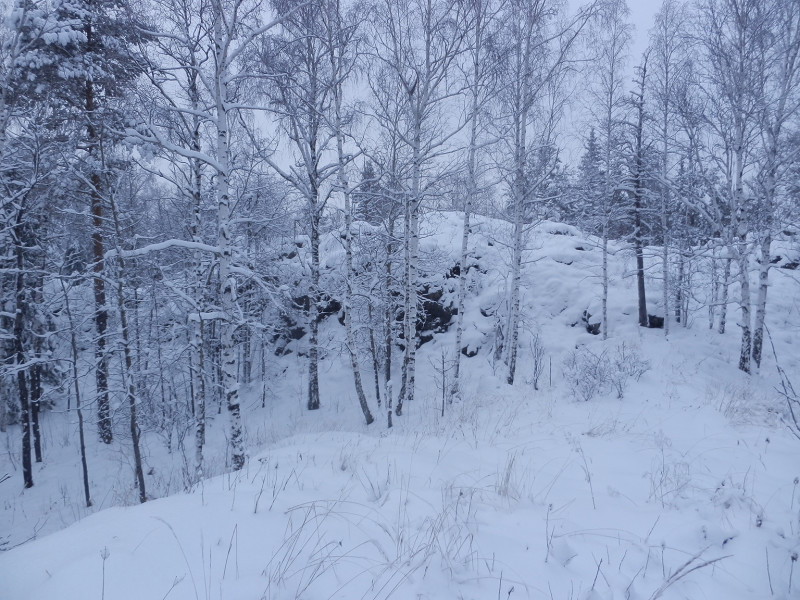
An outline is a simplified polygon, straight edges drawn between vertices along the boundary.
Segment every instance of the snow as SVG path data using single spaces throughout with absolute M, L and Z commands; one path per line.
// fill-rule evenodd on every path
M 524 263 L 523 330 L 518 385 L 506 386 L 501 366 L 492 364 L 495 311 L 502 313 L 511 253 L 503 243 L 506 224 L 476 217 L 470 245 L 477 268 L 471 269 L 464 344 L 480 351 L 474 358 L 463 358 L 464 394 L 441 415 L 441 375 L 436 368 L 443 352 L 451 354 L 455 331 L 439 335 L 420 349 L 417 399 L 385 430 L 385 409 L 371 405 L 377 423 L 363 426 L 344 352 L 337 351 L 344 331 L 335 319 L 326 320 L 322 337 L 331 344 L 321 363 L 323 409 L 310 413 L 303 410 L 304 363 L 297 353 L 274 359 L 266 408 L 260 408 L 261 389 L 242 389 L 249 457 L 241 473 L 224 473 L 225 419 L 221 414 L 209 425 L 208 472 L 222 473 L 184 490 L 184 452 L 178 443 L 169 454 L 161 438 L 151 433 L 143 436 L 148 486 L 159 498 L 137 506 L 125 439 L 107 449 L 89 435 L 89 468 L 96 507 L 83 509 L 74 415 L 59 408 L 43 415 L 45 463 L 34 468 L 35 487 L 23 492 L 18 462 L 19 428 L 0 435 L 4 451 L 0 472 L 13 475 L 0 485 L 0 539 L 11 548 L 0 554 L 0 599 L 170 598 L 369 599 L 521 598 L 607 600 L 800 598 L 800 577 L 793 574 L 800 543 L 800 483 L 796 457 L 800 443 L 787 429 L 771 347 L 759 376 L 737 372 L 738 332 L 734 326 L 723 337 L 707 329 L 706 309 L 696 306 L 689 328 L 674 325 L 667 340 L 661 330 L 637 328 L 632 256 L 621 247 L 612 248 L 609 341 L 588 334 L 580 321 L 583 311 L 599 315 L 599 251 L 591 238 L 568 226 L 546 223 L 534 227 Z M 577 346 L 612 353 L 623 341 L 652 366 L 638 381 L 631 379 L 621 400 L 610 390 L 584 403 L 571 398 L 560 365 Z M 790 375 L 799 368 L 797 282 L 777 268 L 772 271 L 768 322 L 779 361 Z M 457 285 L 440 275 L 456 263 L 460 247 L 461 214 L 445 214 L 427 222 L 420 245 L 444 287 Z M 530 384 L 530 333 L 539 332 L 547 354 L 538 392 Z M 664 315 L 655 267 L 647 281 L 650 313 Z M 328 239 L 325 259 L 337 263 L 342 244 Z

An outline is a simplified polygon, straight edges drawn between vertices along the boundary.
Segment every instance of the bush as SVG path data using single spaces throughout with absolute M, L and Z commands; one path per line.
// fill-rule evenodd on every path
M 617 346 L 612 361 L 612 367 L 609 372 L 609 377 L 612 385 L 617 394 L 617 398 L 622 399 L 629 380 L 632 378 L 638 382 L 642 375 L 650 369 L 650 362 L 640 357 L 640 348 L 633 348 L 628 346 L 623 342 Z
M 611 357 L 606 349 L 598 354 L 585 347 L 578 348 L 569 354 L 563 364 L 563 373 L 571 394 L 576 400 L 589 401 L 597 395 L 613 388 L 618 398 L 622 399 L 630 378 L 637 380 L 650 368 L 649 362 L 641 358 L 638 348 L 633 348 L 622 342 L 615 349 Z
M 608 386 L 610 364 L 605 350 L 599 354 L 594 353 L 586 347 L 580 347 L 569 354 L 564 363 L 563 368 L 564 375 L 571 394 L 577 400 L 588 401 Z
M 544 370 L 545 364 L 545 350 L 540 336 L 538 333 L 534 333 L 530 343 L 531 360 L 532 366 L 531 377 L 529 378 L 528 383 L 533 385 L 534 390 L 539 390 L 538 386 L 539 380 Z

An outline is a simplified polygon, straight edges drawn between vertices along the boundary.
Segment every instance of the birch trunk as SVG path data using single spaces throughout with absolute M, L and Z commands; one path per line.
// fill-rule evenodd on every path
M 739 364 L 739 369 L 750 374 L 752 344 L 751 313 L 750 280 L 748 269 L 748 257 L 746 251 L 740 250 L 737 257 L 737 262 L 739 269 L 740 291 L 740 301 L 741 319 L 740 326 L 742 330 Z
M 601 300 L 602 306 L 601 324 L 602 334 L 602 339 L 607 341 L 608 335 L 608 291 L 609 287 L 608 264 L 608 230 L 609 228 L 608 219 L 605 219 L 603 224 L 602 237 L 602 296 Z
M 614 84 L 617 80 L 617 65 L 616 54 L 612 52 L 612 59 L 609 65 L 609 79 L 610 85 L 605 92 L 605 143 L 604 154 L 605 178 L 602 203 L 601 248 L 602 252 L 601 283 L 602 287 L 601 300 L 601 319 L 602 339 L 606 340 L 608 336 L 607 304 L 608 300 L 608 232 L 611 208 L 613 201 L 614 188 L 611 171 L 612 165 L 611 161 L 613 140 L 615 96 L 615 89 Z M 612 48 L 616 46 L 617 39 L 613 37 Z
M 732 259 L 727 253 L 727 248 L 726 250 L 726 255 L 724 259 L 724 263 L 722 280 L 720 283 L 720 293 L 718 294 L 720 306 L 720 318 L 718 326 L 718 334 L 724 334 L 726 330 L 729 295 Z
M 601 321 L 602 339 L 606 340 L 608 336 L 608 315 L 607 311 L 608 301 L 608 234 L 610 214 L 614 191 L 611 179 L 611 158 L 612 150 L 613 110 L 614 106 L 613 91 L 610 91 L 607 99 L 605 163 L 606 174 L 603 195 L 603 207 L 601 236 L 602 264 L 601 283 L 602 287 L 601 302 Z M 611 80 L 614 81 L 614 67 L 617 63 L 613 63 L 611 73 Z
M 457 315 L 453 382 L 450 392 L 451 401 L 461 394 L 460 367 L 462 352 L 463 329 L 468 270 L 470 222 L 473 203 L 478 188 L 477 155 L 480 96 L 482 80 L 482 62 L 486 19 L 484 3 L 480 0 L 474 3 L 473 45 L 471 49 L 472 67 L 470 90 L 469 142 L 467 156 L 467 187 L 465 200 L 459 269 L 459 289 L 457 303 Z
M 767 300 L 767 296 L 769 285 L 769 271 L 771 267 L 771 236 L 768 232 L 762 239 L 761 244 L 761 253 L 759 263 L 759 283 L 754 326 L 752 356 L 756 372 L 760 369 L 763 347 L 763 341 Z
M 523 218 L 522 202 L 518 201 L 515 207 L 514 236 L 514 241 L 511 278 L 512 282 L 510 301 L 510 314 L 508 334 L 508 366 L 507 383 L 512 386 L 515 378 L 519 338 L 520 305 L 521 289 L 521 267 L 523 248 L 523 231 L 524 227 Z
M 711 275 L 710 274 L 711 282 L 710 290 L 711 294 L 711 300 L 708 307 L 708 329 L 713 331 L 716 318 L 716 307 L 718 299 L 718 272 L 716 251 L 716 247 L 712 245 L 711 252 L 711 263 L 710 267 Z
M 204 302 L 204 276 L 201 251 L 195 251 L 193 258 L 193 273 L 194 281 L 192 287 L 195 314 L 190 316 L 190 345 L 191 383 L 194 417 L 195 473 L 198 480 L 203 477 L 203 472 L 206 419 L 206 395 L 204 374 L 203 329 L 202 315 Z M 191 228 L 193 242 L 202 243 L 201 229 L 202 225 L 201 206 L 201 179 L 200 164 L 197 159 L 190 162 L 192 170 L 192 202 L 193 218 Z M 200 152 L 199 129 L 199 122 L 196 120 L 193 135 L 193 150 Z
M 310 246 L 311 262 L 311 287 L 309 301 L 309 374 L 307 410 L 316 410 L 320 408 L 319 370 L 319 308 L 320 296 L 319 287 L 320 279 L 319 232 L 320 220 L 319 209 L 314 201 L 310 207 L 313 212 L 311 219 Z
M 221 356 L 221 381 L 230 424 L 229 445 L 231 465 L 234 470 L 239 470 L 243 467 L 245 459 L 237 377 L 236 350 L 234 343 L 235 322 L 236 282 L 230 270 L 232 257 L 231 231 L 231 211 L 229 191 L 229 162 L 230 158 L 228 110 L 229 96 L 229 67 L 222 27 L 223 21 L 222 7 L 217 0 L 214 5 L 217 12 L 214 16 L 214 41 L 217 70 L 215 79 L 216 129 L 216 144 L 218 168 L 217 174 L 217 238 L 219 269 L 219 292 L 224 320 L 221 324 L 220 344 Z
M 747 238 L 747 230 L 744 188 L 745 148 L 745 125 L 737 119 L 734 152 L 733 194 L 734 205 L 733 209 L 733 228 L 734 240 L 738 243 L 731 249 L 733 255 L 736 259 L 739 270 L 740 294 L 740 313 L 741 339 L 739 369 L 750 374 L 752 344 L 750 278 L 749 271 L 749 252 Z
M 392 337 L 394 309 L 394 303 L 392 298 L 391 289 L 393 276 L 392 261 L 393 245 L 395 222 L 393 216 L 389 216 L 386 250 L 385 277 L 385 289 L 384 332 L 384 378 L 386 393 L 385 397 L 389 413 L 389 427 L 391 427 L 392 397 L 388 394 L 391 392 L 392 368 L 393 342 Z
M 765 184 L 763 190 L 766 220 L 761 237 L 759 272 L 759 288 L 754 329 L 752 357 L 756 370 L 760 369 L 763 347 L 763 337 L 769 276 L 774 215 L 781 174 L 786 172 L 782 167 L 795 156 L 793 149 L 786 153 L 787 145 L 783 132 L 785 124 L 800 112 L 800 105 L 795 101 L 800 82 L 800 6 L 795 2 L 786 2 L 773 7 L 776 19 L 777 43 L 772 46 L 776 54 L 768 60 L 770 64 L 772 102 L 764 112 L 766 121 L 762 125 L 765 141 Z
M 396 408 L 398 417 L 402 414 L 403 403 L 406 393 L 408 372 L 407 367 L 409 361 L 410 352 L 408 348 L 411 338 L 411 330 L 409 316 L 410 310 L 410 202 L 407 193 L 404 198 L 403 269 L 403 337 L 404 341 L 403 354 L 403 360 L 401 370 L 401 383 Z
M 415 389 L 416 349 L 418 337 L 416 332 L 418 295 L 417 290 L 418 271 L 419 213 L 421 200 L 420 195 L 421 191 L 420 182 L 422 163 L 421 144 L 423 115 L 420 113 L 419 104 L 415 102 L 414 127 L 412 142 L 412 177 L 410 193 L 406 195 L 406 210 L 405 247 L 406 265 L 405 298 L 405 344 L 401 390 L 395 410 L 396 416 L 401 416 L 404 402 L 413 401 Z
M 348 161 L 344 148 L 344 125 L 342 111 L 343 80 L 346 75 L 343 59 L 345 50 L 341 27 L 338 2 L 332 15 L 332 22 L 329 26 L 329 35 L 333 33 L 329 45 L 329 54 L 335 83 L 332 89 L 334 108 L 334 126 L 336 138 L 338 162 L 338 175 L 339 185 L 344 198 L 345 227 L 346 280 L 344 306 L 345 314 L 346 344 L 348 349 L 357 397 L 365 420 L 368 425 L 374 421 L 364 391 L 352 323 L 353 302 L 353 283 L 356 275 L 353 266 L 352 237 L 352 201 L 347 172 Z
M 515 33 L 517 37 L 514 52 L 514 86 L 512 98 L 513 124 L 513 162 L 512 195 L 514 206 L 514 242 L 512 252 L 512 264 L 508 327 L 505 337 L 508 341 L 507 350 L 507 384 L 514 385 L 519 338 L 521 270 L 523 247 L 524 214 L 526 195 L 526 181 L 527 131 L 530 105 L 532 32 L 524 32 L 525 27 L 532 27 L 536 21 L 535 15 L 527 14 L 525 24 L 518 24 Z
M 451 401 L 460 395 L 460 366 L 462 351 L 463 329 L 467 280 L 468 261 L 469 255 L 468 251 L 470 224 L 470 216 L 472 205 L 472 198 L 474 187 L 474 156 L 469 159 L 470 176 L 468 184 L 470 188 L 467 193 L 467 197 L 465 201 L 461 249 L 459 265 L 459 289 L 457 303 L 457 322 L 454 354 L 455 358 L 453 382 L 450 392 Z M 474 154 L 474 146 L 470 150 L 470 154 Z
M 351 363 L 357 397 L 365 420 L 368 425 L 374 421 L 363 388 L 360 368 L 353 334 L 352 315 L 353 306 L 352 302 L 354 273 L 353 264 L 351 233 L 352 225 L 352 218 L 350 196 L 349 191 L 345 191 L 346 235 L 346 277 L 345 306 L 345 316 L 346 342 Z M 347 185 L 345 180 L 342 185 Z

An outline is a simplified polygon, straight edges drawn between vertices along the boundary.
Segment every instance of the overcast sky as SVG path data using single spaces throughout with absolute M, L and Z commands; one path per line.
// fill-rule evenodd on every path
M 661 0 L 629 0 L 628 5 L 631 11 L 631 22 L 635 27 L 631 55 L 631 64 L 638 64 L 647 45 L 648 32 L 652 28 L 655 14 L 657 13 L 661 5 Z
M 642 55 L 648 44 L 648 34 L 654 23 L 654 18 L 661 6 L 663 0 L 627 0 L 630 11 L 630 23 L 634 26 L 633 37 L 627 67 L 629 74 L 626 78 L 630 83 L 634 76 L 634 68 L 640 63 Z M 562 149 L 562 159 L 574 167 L 584 151 L 583 147 L 588 131 L 586 108 L 580 101 L 568 109 L 560 142 Z M 568 0 L 573 10 L 579 6 L 585 4 L 588 0 Z

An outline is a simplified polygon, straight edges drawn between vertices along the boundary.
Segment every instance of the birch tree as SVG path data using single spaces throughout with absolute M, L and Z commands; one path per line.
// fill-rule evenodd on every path
M 755 159 L 757 171 L 753 185 L 758 201 L 755 232 L 758 249 L 759 279 L 753 330 L 752 360 L 757 371 L 760 367 L 762 359 L 763 341 L 771 259 L 771 245 L 774 233 L 778 228 L 777 213 L 788 182 L 790 164 L 797 160 L 797 149 L 789 140 L 789 135 L 796 127 L 796 119 L 800 110 L 800 6 L 797 2 L 774 0 L 765 8 L 767 15 L 766 30 L 762 33 L 766 45 L 764 93 L 757 117 L 759 122 L 760 146 Z
M 534 214 L 532 208 L 544 185 L 556 169 L 558 156 L 556 136 L 566 97 L 563 84 L 574 44 L 594 9 L 591 5 L 582 9 L 566 22 L 560 20 L 559 6 L 547 0 L 511 0 L 507 5 L 507 45 L 505 49 L 507 63 L 502 77 L 508 82 L 499 98 L 500 108 L 501 138 L 505 140 L 502 169 L 511 209 L 513 230 L 509 301 L 509 314 L 505 336 L 508 341 L 505 360 L 508 367 L 506 380 L 509 385 L 515 383 L 521 314 L 521 286 L 525 231 Z
M 493 2 L 489 0 L 472 0 L 467 4 L 468 18 L 464 21 L 468 28 L 465 37 L 466 50 L 464 56 L 465 111 L 469 135 L 466 148 L 466 185 L 463 211 L 464 211 L 459 264 L 459 281 L 457 305 L 457 316 L 452 385 L 449 391 L 451 400 L 458 396 L 461 383 L 460 372 L 464 323 L 465 301 L 468 282 L 469 258 L 469 239 L 471 215 L 476 198 L 480 193 L 484 174 L 487 167 L 484 155 L 490 142 L 487 138 L 487 122 L 490 103 L 497 93 L 498 71 L 497 49 L 492 40 L 500 26 L 503 2 Z
M 725 183 L 720 191 L 720 199 L 724 203 L 729 221 L 721 228 L 728 255 L 738 266 L 739 298 L 741 341 L 738 365 L 740 370 L 750 373 L 752 357 L 752 308 L 749 263 L 751 253 L 748 237 L 751 231 L 749 198 L 746 192 L 746 177 L 753 167 L 755 144 L 760 129 L 759 114 L 766 73 L 767 27 L 768 13 L 763 3 L 755 0 L 705 0 L 700 15 L 701 40 L 704 50 L 704 77 L 709 109 L 706 114 L 706 122 L 717 141 L 710 155 Z
M 339 0 L 327 0 L 324 15 L 327 51 L 330 64 L 331 107 L 330 116 L 332 128 L 336 139 L 336 152 L 338 160 L 337 184 L 344 201 L 346 270 L 345 277 L 345 299 L 344 303 L 346 338 L 346 343 L 354 379 L 354 384 L 361 409 L 367 424 L 374 422 L 362 384 L 361 372 L 353 329 L 353 300 L 355 273 L 353 265 L 353 223 L 352 190 L 349 180 L 348 170 L 352 162 L 352 155 L 345 151 L 346 134 L 345 130 L 346 122 L 353 117 L 346 115 L 344 101 L 344 88 L 355 68 L 357 33 L 357 22 L 355 13 L 343 13 Z
M 599 129 L 604 175 L 603 192 L 599 209 L 599 230 L 601 239 L 602 261 L 601 329 L 604 341 L 608 336 L 608 294 L 609 282 L 608 263 L 610 228 L 615 217 L 620 215 L 619 201 L 622 176 L 619 163 L 622 137 L 620 129 L 625 120 L 624 85 L 625 68 L 631 37 L 631 27 L 628 22 L 629 10 L 625 0 L 612 0 L 601 9 L 594 33 L 597 44 L 597 86 L 594 92 L 598 104 Z
M 308 293 L 308 375 L 307 410 L 320 409 L 319 362 L 319 330 L 322 295 L 320 287 L 320 245 L 322 218 L 332 190 L 331 186 L 339 171 L 339 162 L 329 162 L 326 153 L 338 149 L 339 136 L 331 129 L 327 118 L 333 98 L 331 67 L 344 68 L 337 60 L 332 65 L 325 45 L 326 37 L 324 15 L 326 8 L 326 2 L 303 3 L 297 0 L 277 0 L 273 3 L 278 13 L 295 8 L 292 15 L 282 22 L 282 34 L 265 40 L 262 56 L 268 87 L 269 101 L 272 112 L 277 116 L 291 153 L 292 164 L 287 168 L 270 159 L 271 166 L 295 191 L 302 200 L 308 220 L 310 267 L 310 279 Z
M 365 166 L 358 192 L 359 210 L 363 218 L 370 222 L 381 226 L 382 248 L 377 254 L 381 272 L 375 274 L 377 281 L 373 288 L 379 290 L 379 303 L 382 307 L 381 315 L 382 333 L 382 372 L 384 380 L 384 396 L 387 413 L 387 426 L 392 427 L 393 401 L 393 348 L 395 341 L 395 319 L 399 307 L 396 298 L 397 271 L 395 267 L 401 261 L 398 253 L 401 243 L 397 235 L 398 222 L 403 214 L 403 192 L 401 183 L 405 178 L 405 170 L 408 160 L 398 125 L 402 123 L 404 112 L 403 94 L 395 84 L 394 80 L 377 60 L 370 65 L 368 78 L 371 104 L 370 119 L 378 123 L 376 138 L 369 140 L 367 149 L 362 148 L 363 152 L 368 153 L 370 162 Z M 376 394 L 378 401 L 380 406 L 380 395 Z
M 670 218 L 676 204 L 672 197 L 674 184 L 674 174 L 678 161 L 676 157 L 676 120 L 675 99 L 676 89 L 681 83 L 689 56 L 687 52 L 687 14 L 685 6 L 679 0 L 665 0 L 656 16 L 654 28 L 651 32 L 651 69 L 653 85 L 655 137 L 660 145 L 659 185 L 660 195 L 660 215 L 662 235 L 662 249 L 661 258 L 662 268 L 664 315 L 664 334 L 669 336 L 670 318 L 670 298 L 673 287 L 671 280 L 669 262 L 671 238 L 673 229 Z M 678 295 L 681 284 L 680 278 L 676 283 L 674 293 Z M 679 261 L 682 261 L 683 248 L 679 248 Z
M 404 205 L 404 352 L 400 390 L 395 410 L 398 416 L 402 414 L 405 402 L 413 400 L 416 386 L 416 365 L 418 302 L 419 221 L 425 199 L 431 195 L 435 184 L 434 170 L 440 156 L 445 153 L 454 135 L 463 125 L 448 118 L 445 111 L 456 91 L 453 87 L 453 67 L 462 48 L 464 28 L 460 25 L 465 17 L 464 4 L 457 0 L 384 0 L 376 10 L 375 25 L 375 53 L 387 75 L 387 81 L 398 93 L 396 97 L 402 104 L 401 122 L 391 123 L 384 119 L 377 119 L 380 124 L 392 128 L 408 152 L 408 167 L 403 185 Z
M 204 189 L 208 171 L 214 169 L 209 160 L 211 149 L 207 136 L 211 125 L 208 111 L 210 92 L 204 84 L 209 81 L 201 77 L 203 71 L 208 71 L 212 48 L 209 35 L 211 26 L 209 7 L 203 1 L 187 0 L 161 0 L 155 4 L 159 9 L 159 29 L 147 32 L 153 43 L 143 50 L 148 59 L 146 72 L 150 85 L 143 89 L 139 106 L 149 106 L 142 118 L 147 124 L 146 137 L 168 161 L 170 169 L 158 169 L 158 175 L 174 187 L 189 206 L 187 225 L 191 241 L 196 244 L 204 243 L 202 216 L 204 205 Z M 191 257 L 189 293 L 185 296 L 190 306 L 187 316 L 188 335 L 190 350 L 189 368 L 194 419 L 195 475 L 201 478 L 203 471 L 206 418 L 206 388 L 204 374 L 203 320 L 206 292 L 206 253 L 195 247 Z M 153 108 L 143 97 L 151 98 L 154 91 L 158 100 Z
M 194 269 L 200 269 L 200 252 L 212 255 L 216 262 L 218 307 L 201 311 L 196 301 L 201 292 L 198 287 L 193 302 L 198 312 L 189 318 L 219 322 L 221 386 L 229 419 L 228 442 L 232 469 L 239 470 L 244 465 L 245 457 L 240 404 L 235 333 L 239 325 L 239 308 L 237 302 L 237 275 L 254 276 L 251 270 L 236 261 L 233 234 L 234 217 L 230 177 L 239 165 L 232 159 L 234 125 L 247 124 L 245 113 L 252 107 L 246 104 L 242 93 L 246 83 L 259 73 L 245 68 L 245 56 L 256 50 L 254 42 L 280 23 L 281 18 L 263 23 L 259 5 L 248 0 L 212 0 L 200 14 L 209 18 L 197 20 L 191 4 L 178 2 L 172 5 L 173 16 L 165 30 L 145 30 L 146 34 L 173 46 L 167 62 L 160 71 L 183 72 L 183 79 L 173 79 L 176 91 L 183 89 L 182 103 L 172 96 L 166 108 L 180 120 L 184 131 L 182 140 L 175 142 L 169 136 L 169 123 L 143 123 L 139 129 L 126 131 L 130 136 L 155 145 L 184 160 L 189 167 L 186 184 L 193 199 L 192 240 L 168 240 L 137 249 L 134 253 L 143 254 L 178 247 L 195 252 Z M 199 240 L 199 207 L 203 166 L 213 177 L 216 208 L 216 232 L 214 245 Z M 205 433 L 205 421 L 201 413 L 195 427 L 196 471 L 202 473 L 202 449 Z M 193 368 L 195 385 L 200 387 L 200 341 L 197 336 L 201 329 L 193 324 L 192 335 L 195 355 Z M 200 148 L 201 128 L 208 127 L 210 141 L 207 148 Z M 131 251 L 124 251 L 123 257 L 132 256 Z

